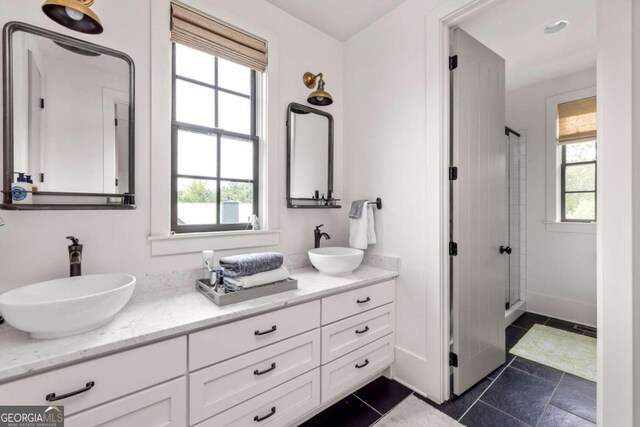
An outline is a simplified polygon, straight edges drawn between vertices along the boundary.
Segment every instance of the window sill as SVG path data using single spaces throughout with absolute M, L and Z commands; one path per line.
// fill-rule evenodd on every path
M 546 230 L 550 232 L 580 233 L 587 234 L 596 234 L 596 223 L 563 222 L 552 221 L 550 222 L 545 222 Z
M 192 253 L 196 253 L 205 250 L 222 250 L 252 248 L 267 246 L 276 246 L 279 244 L 280 234 L 280 230 L 259 230 L 255 231 L 251 230 L 243 231 L 228 231 L 197 233 L 189 233 L 169 235 L 154 235 L 147 237 L 151 244 L 151 248 L 152 256 L 159 256 Z

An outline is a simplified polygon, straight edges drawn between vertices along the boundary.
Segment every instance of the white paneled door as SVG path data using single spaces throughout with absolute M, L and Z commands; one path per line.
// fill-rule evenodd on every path
M 451 180 L 451 255 L 452 313 L 454 394 L 461 394 L 505 362 L 505 311 L 504 294 L 507 283 L 508 257 L 500 248 L 508 244 L 508 222 L 506 200 L 507 178 L 506 174 L 505 113 L 505 64 L 502 58 L 460 29 L 453 29 L 451 55 L 457 55 L 457 65 L 451 72 L 452 90 L 451 94 L 452 130 L 451 165 L 457 167 L 457 178 Z

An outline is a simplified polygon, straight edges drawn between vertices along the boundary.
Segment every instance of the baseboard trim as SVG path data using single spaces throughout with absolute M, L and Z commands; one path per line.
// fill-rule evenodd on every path
M 562 298 L 528 291 L 526 294 L 526 305 L 527 311 L 572 322 L 595 327 L 597 323 L 597 304 Z

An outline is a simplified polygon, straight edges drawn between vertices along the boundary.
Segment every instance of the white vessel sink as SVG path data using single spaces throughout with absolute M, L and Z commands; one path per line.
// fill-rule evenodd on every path
M 135 288 L 136 278 L 126 274 L 101 274 L 73 277 L 47 281 L 21 287 L 0 295 L 0 313 L 8 323 L 16 328 L 30 333 L 34 339 L 57 338 L 82 333 L 99 327 L 109 322 L 129 301 Z
M 362 262 L 364 254 L 362 250 L 353 248 L 337 247 L 327 247 L 309 250 L 308 253 L 310 260 L 314 267 L 320 271 L 320 273 L 331 276 L 345 276 L 351 274 Z

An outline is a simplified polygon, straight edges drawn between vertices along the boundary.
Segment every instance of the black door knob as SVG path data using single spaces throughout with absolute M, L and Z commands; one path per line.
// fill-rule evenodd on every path
M 503 253 L 511 254 L 512 252 L 512 248 L 508 246 L 500 246 L 499 250 L 500 254 L 505 254 Z

